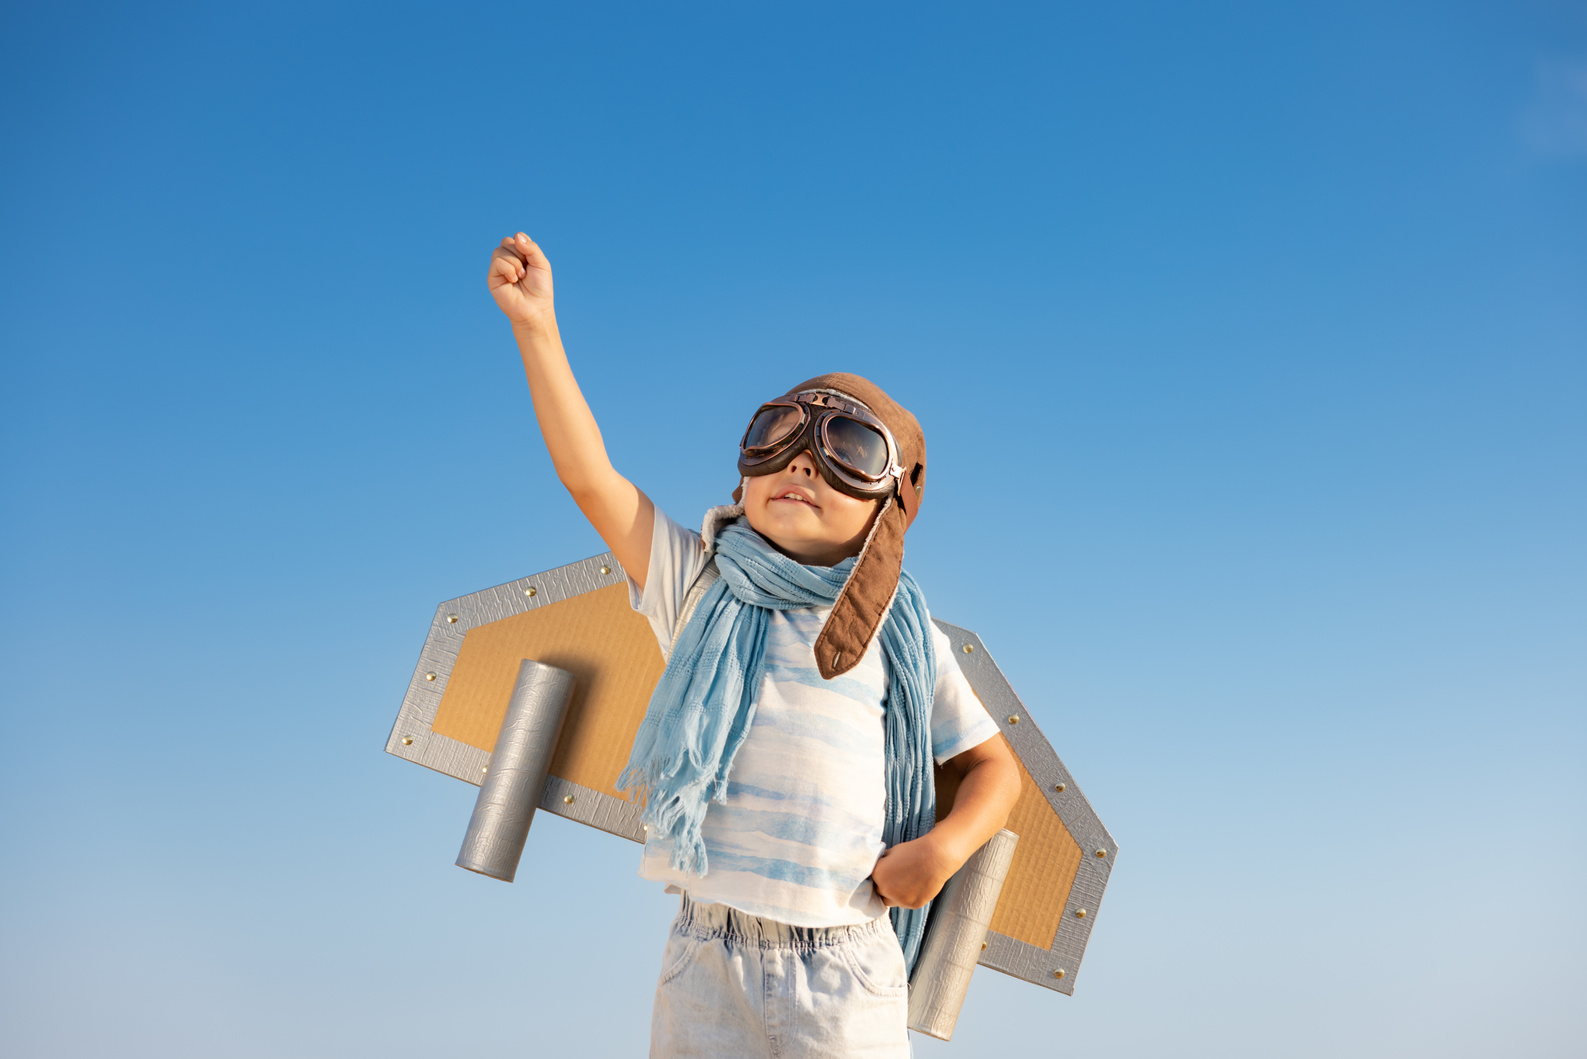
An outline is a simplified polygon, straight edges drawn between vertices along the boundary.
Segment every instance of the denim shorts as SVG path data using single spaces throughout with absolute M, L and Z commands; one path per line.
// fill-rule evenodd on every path
M 910 1052 L 907 1029 L 908 993 L 904 962 L 899 943 L 886 914 L 862 925 L 825 928 L 800 928 L 746 914 L 718 903 L 696 904 L 685 895 L 664 953 L 652 1019 L 651 1059 L 818 1059 L 908 1059 Z

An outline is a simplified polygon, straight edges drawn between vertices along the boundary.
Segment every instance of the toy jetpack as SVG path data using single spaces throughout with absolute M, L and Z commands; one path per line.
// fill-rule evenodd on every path
M 638 806 L 614 788 L 664 663 L 648 622 L 630 608 L 623 569 L 609 553 L 445 602 L 438 608 L 386 748 L 387 752 L 481 787 L 457 864 L 509 883 L 513 879 L 536 807 L 642 844 L 645 837 Z M 935 904 L 910 987 L 910 1029 L 949 1040 L 976 964 L 1070 995 L 1118 847 L 975 633 L 938 620 L 971 687 L 996 721 L 1021 766 L 1022 791 L 1006 825 L 949 880 Z M 938 816 L 950 810 L 956 785 L 952 775 L 937 771 Z

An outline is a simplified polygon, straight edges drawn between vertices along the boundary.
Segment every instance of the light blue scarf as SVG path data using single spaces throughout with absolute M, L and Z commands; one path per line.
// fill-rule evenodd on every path
M 706 590 L 690 620 L 676 638 L 664 673 L 654 691 L 617 788 L 644 790 L 647 800 L 642 817 L 652 833 L 672 840 L 672 867 L 696 877 L 709 869 L 701 829 L 709 799 L 724 803 L 732 763 L 752 724 L 762 672 L 769 611 L 833 606 L 856 560 L 852 557 L 832 567 L 805 566 L 777 552 L 741 518 L 723 528 L 714 542 L 720 578 Z M 931 829 L 936 814 L 929 725 L 936 679 L 936 660 L 924 595 L 914 580 L 904 572 L 880 633 L 888 679 L 884 708 L 886 800 L 883 840 L 888 847 L 917 838 Z M 929 905 L 920 909 L 892 908 L 892 921 L 911 971 L 917 958 Z

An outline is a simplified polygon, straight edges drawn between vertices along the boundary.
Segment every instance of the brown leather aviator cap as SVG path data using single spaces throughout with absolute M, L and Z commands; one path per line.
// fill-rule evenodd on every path
M 902 567 L 904 534 L 918 514 L 926 479 L 926 453 L 923 433 L 916 418 L 871 381 L 849 373 L 832 373 L 813 378 L 788 391 L 787 396 L 810 391 L 827 391 L 861 404 L 884 423 L 893 436 L 903 474 L 893 495 L 885 498 L 858 559 L 813 647 L 822 678 L 831 679 L 854 668 L 861 660 L 880 627 L 896 591 Z

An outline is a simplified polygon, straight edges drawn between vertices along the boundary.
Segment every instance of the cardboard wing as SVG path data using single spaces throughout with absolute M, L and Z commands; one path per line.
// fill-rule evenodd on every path
M 629 607 L 625 574 L 610 553 L 448 601 L 438 608 L 386 748 L 387 752 L 478 786 L 487 779 L 499 737 L 516 739 L 540 722 L 554 747 L 535 767 L 534 785 L 545 775 L 537 808 L 634 841 L 644 842 L 638 808 L 614 788 L 664 663 L 649 624 Z M 978 963 L 1058 992 L 1071 994 L 1118 847 L 975 633 L 939 620 L 964 674 L 1019 759 L 1023 790 L 1006 826 L 1017 838 L 996 896 Z M 522 723 L 515 718 L 531 678 L 525 659 L 572 674 L 571 695 L 560 684 L 553 718 Z M 939 816 L 950 809 L 955 788 L 952 777 L 938 771 Z

